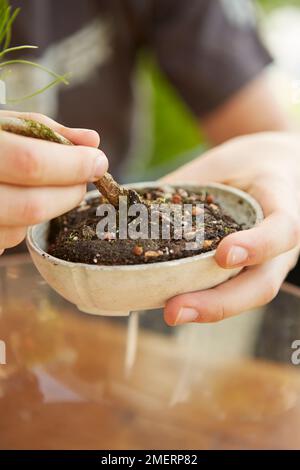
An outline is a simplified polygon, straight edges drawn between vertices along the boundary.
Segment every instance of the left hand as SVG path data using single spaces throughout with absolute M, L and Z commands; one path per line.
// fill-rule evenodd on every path
M 300 138 L 296 134 L 282 133 L 264 133 L 234 139 L 215 149 L 164 178 L 163 181 L 169 183 L 181 182 L 198 183 L 219 182 L 234 186 L 251 194 L 262 206 L 266 219 L 257 227 L 232 234 L 223 239 L 217 248 L 216 261 L 223 269 L 241 266 L 245 268 L 238 276 L 212 289 L 179 295 L 169 300 L 165 307 L 165 320 L 170 326 L 191 322 L 215 322 L 268 303 L 276 296 L 286 276 L 296 263 L 299 255 L 300 239 L 300 212 L 299 202 L 300 172 L 299 158 L 300 154 Z

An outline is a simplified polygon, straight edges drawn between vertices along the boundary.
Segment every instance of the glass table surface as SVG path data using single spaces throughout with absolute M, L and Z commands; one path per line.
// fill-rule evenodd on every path
M 297 355 L 291 344 L 300 339 L 300 290 L 286 283 L 276 299 L 268 306 L 216 324 L 195 324 L 170 328 L 165 325 L 161 311 L 141 312 L 138 317 L 139 325 L 136 356 L 127 354 L 128 318 L 97 317 L 85 314 L 59 296 L 45 283 L 26 254 L 8 256 L 0 258 L 0 340 L 3 362 L 0 366 L 0 449 L 279 449 L 300 448 L 300 365 L 296 365 Z

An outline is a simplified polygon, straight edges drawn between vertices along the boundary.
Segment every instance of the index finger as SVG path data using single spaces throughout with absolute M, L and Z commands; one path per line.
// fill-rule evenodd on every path
M 44 115 L 39 113 L 27 113 L 11 111 L 2 110 L 0 113 L 0 117 L 12 117 L 21 119 L 32 120 L 36 121 L 49 127 L 53 130 L 69 140 L 76 145 L 84 145 L 94 147 L 98 147 L 100 143 L 100 139 L 99 134 L 95 130 L 79 128 L 73 128 L 67 127 Z
M 3 131 L 0 134 L 0 147 L 1 151 L 0 166 L 0 182 L 28 186 L 42 186 L 46 185 L 61 186 L 71 185 L 84 183 L 98 179 L 107 171 L 108 165 L 107 159 L 103 152 L 96 148 L 84 146 L 75 146 L 63 145 L 13 134 Z

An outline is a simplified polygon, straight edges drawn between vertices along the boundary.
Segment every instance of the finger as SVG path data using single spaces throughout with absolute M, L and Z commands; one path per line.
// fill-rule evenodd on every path
M 204 184 L 212 181 L 217 182 L 224 182 L 223 177 L 217 178 L 216 172 L 214 172 L 215 166 L 213 162 L 213 155 L 212 151 L 208 152 L 196 161 L 192 161 L 160 179 L 163 183 L 172 184 L 179 183 L 183 183 L 187 182 L 191 184 L 194 183 L 200 184 Z
M 96 148 L 81 146 L 65 146 L 55 143 L 21 136 L 2 131 L 0 135 L 0 146 L 1 150 L 0 169 L 0 182 L 30 186 L 55 185 L 70 185 L 84 183 L 98 179 L 107 171 L 108 165 L 107 159 L 103 152 Z
M 10 248 L 15 246 L 22 242 L 24 239 L 26 235 L 26 228 L 24 227 L 0 227 L 0 251 L 1 251 L 6 248 Z
M 76 145 L 82 145 L 94 147 L 98 147 L 100 143 L 100 139 L 99 134 L 95 130 L 85 129 L 72 128 L 64 126 L 58 123 L 52 119 L 42 114 L 38 113 L 23 113 L 11 111 L 0 111 L 0 115 L 5 116 L 17 117 L 21 119 L 25 119 L 34 120 L 43 124 L 49 127 L 55 131 L 62 135 Z
M 192 183 L 203 184 L 211 182 L 233 183 L 232 178 L 234 174 L 235 180 L 239 180 L 244 170 L 241 164 L 241 175 L 239 173 L 236 163 L 236 159 L 232 159 L 232 147 L 228 144 L 224 144 L 207 151 L 197 159 L 190 162 L 171 173 L 163 177 L 160 181 L 167 183 L 182 183 L 187 182 Z
M 72 209 L 82 201 L 87 187 L 84 185 L 61 187 L 25 188 L 7 185 L 0 185 L 0 201 L 6 201 L 0 205 L 0 225 L 9 226 L 24 226 L 33 225 L 50 219 L 66 212 Z
M 267 184 L 265 177 L 257 178 L 252 189 L 255 195 L 262 205 L 266 218 L 258 226 L 251 229 L 234 233 L 222 240 L 218 247 L 216 255 L 216 260 L 220 266 L 227 268 L 237 266 L 247 266 L 261 263 L 286 251 L 293 249 L 300 241 L 300 229 L 298 201 L 294 196 L 296 189 L 292 191 L 290 182 L 280 175 L 268 174 Z
M 172 326 L 190 322 L 197 322 L 201 323 L 216 322 L 225 319 L 243 312 L 263 305 L 271 301 L 277 294 L 284 279 L 291 268 L 295 261 L 296 253 L 294 249 L 292 252 L 286 253 L 262 265 L 248 268 L 239 275 L 225 283 L 214 288 L 198 292 L 180 295 L 169 300 L 165 306 L 164 317 L 167 324 Z
M 253 140 L 253 136 L 245 136 L 241 137 L 237 137 L 204 153 L 197 159 L 190 162 L 162 178 L 162 181 L 168 183 L 178 183 L 191 182 L 205 184 L 213 181 L 231 185 L 245 189 L 249 186 L 249 174 L 257 174 L 257 158 L 247 158 L 247 172 L 245 172 L 245 168 L 243 164 L 237 164 L 241 159 L 245 153 L 245 148 L 249 154 L 253 146 L 253 152 L 258 153 L 257 140 Z M 259 170 L 261 174 L 270 170 L 269 158 L 264 160 L 264 155 L 261 155 Z M 272 163 L 272 168 L 276 169 L 277 162 L 274 157 Z M 271 138 L 276 140 L 276 134 Z
M 222 240 L 217 249 L 215 258 L 217 262 L 221 267 L 228 268 L 260 264 L 266 261 L 294 248 L 300 241 L 300 232 L 299 219 L 290 214 L 282 211 L 276 211 L 268 217 L 258 226 L 253 229 L 237 232 L 228 236 Z

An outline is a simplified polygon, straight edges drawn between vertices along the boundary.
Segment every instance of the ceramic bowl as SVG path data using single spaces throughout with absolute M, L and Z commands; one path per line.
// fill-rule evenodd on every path
M 116 316 L 127 315 L 132 311 L 146 310 L 163 307 L 168 299 L 178 294 L 210 288 L 224 282 L 239 273 L 240 268 L 230 269 L 223 269 L 214 260 L 215 250 L 182 259 L 155 263 L 123 266 L 106 266 L 69 262 L 59 259 L 47 254 L 47 237 L 49 222 L 30 227 L 27 237 L 27 245 L 34 263 L 41 275 L 55 291 L 77 306 L 79 310 L 90 314 Z M 183 184 L 178 184 L 173 186 L 196 191 L 206 190 L 215 197 L 229 215 L 248 229 L 263 221 L 263 214 L 260 206 L 250 195 L 232 187 L 219 184 L 210 184 L 202 186 Z M 130 185 L 138 189 L 162 186 L 157 183 L 146 182 Z M 98 191 L 92 191 L 86 194 L 86 199 L 98 196 Z

